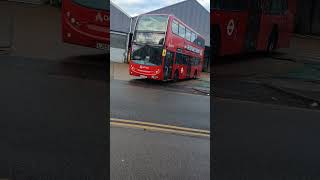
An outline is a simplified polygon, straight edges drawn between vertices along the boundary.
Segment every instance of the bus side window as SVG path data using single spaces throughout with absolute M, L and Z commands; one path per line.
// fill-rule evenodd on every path
M 196 34 L 193 32 L 192 31 L 191 38 L 191 42 L 194 42 L 196 38 Z
M 213 3 L 213 9 L 221 9 L 221 0 L 214 0 Z
M 181 64 L 182 58 L 182 54 L 178 53 L 176 53 L 176 63 L 174 63 L 178 65 Z
M 182 65 L 186 65 L 186 56 L 184 55 L 182 55 L 182 57 L 181 61 L 182 59 L 181 63 Z
M 189 41 L 191 41 L 191 31 L 188 29 L 186 29 L 186 39 Z
M 178 28 L 179 32 L 179 36 L 182 36 L 180 37 L 185 38 L 186 30 L 185 26 L 184 26 L 180 24 L 179 25 L 179 30 Z
M 282 4 L 281 0 L 272 0 L 271 3 L 270 10 L 272 14 L 280 14 L 282 10 Z
M 185 56 L 185 65 L 190 66 L 191 65 L 190 62 L 190 56 Z
M 282 0 L 282 13 L 286 13 L 284 12 L 288 11 L 288 0 Z
M 264 3 L 263 7 L 263 11 L 265 14 L 269 14 L 270 12 L 270 6 L 271 0 L 266 0 Z
M 177 21 L 173 20 L 172 23 L 172 32 L 177 35 L 179 35 L 178 30 L 178 25 Z

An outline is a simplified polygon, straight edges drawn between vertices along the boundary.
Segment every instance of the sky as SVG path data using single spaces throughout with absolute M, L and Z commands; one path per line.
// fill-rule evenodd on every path
M 154 10 L 171 5 L 185 0 L 111 0 L 112 2 L 118 6 L 128 14 L 131 16 L 135 16 L 144 13 Z M 209 11 L 210 7 L 210 0 L 197 0 L 199 3 Z

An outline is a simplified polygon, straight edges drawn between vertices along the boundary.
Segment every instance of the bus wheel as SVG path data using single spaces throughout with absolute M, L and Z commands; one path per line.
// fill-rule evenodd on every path
M 274 30 L 271 34 L 269 38 L 267 49 L 267 53 L 268 55 L 272 55 L 273 51 L 276 49 L 277 45 L 277 32 Z
M 174 76 L 173 81 L 176 82 L 179 80 L 179 72 L 177 71 L 176 70 Z

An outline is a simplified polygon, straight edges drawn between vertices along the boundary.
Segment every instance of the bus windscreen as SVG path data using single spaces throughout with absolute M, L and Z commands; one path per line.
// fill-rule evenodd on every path
M 138 31 L 151 31 L 164 32 L 167 30 L 168 16 L 162 15 L 154 15 L 156 16 L 148 15 L 144 15 L 146 16 L 141 16 L 138 21 L 136 29 Z
M 74 0 L 72 1 L 80 5 L 85 7 L 90 8 L 101 10 L 109 10 L 109 1 L 107 0 Z

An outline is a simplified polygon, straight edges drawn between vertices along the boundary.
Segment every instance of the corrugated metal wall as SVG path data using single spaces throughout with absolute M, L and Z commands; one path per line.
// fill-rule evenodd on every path
M 110 60 L 114 62 L 119 62 L 121 63 L 125 61 L 126 57 L 128 35 L 130 31 L 130 26 L 131 18 L 124 12 L 121 9 L 111 2 L 110 5 L 110 38 L 111 36 L 110 43 Z
M 119 7 L 118 7 L 112 3 L 110 3 L 110 30 L 113 31 L 120 32 L 129 33 L 130 29 L 130 17 L 119 9 Z

